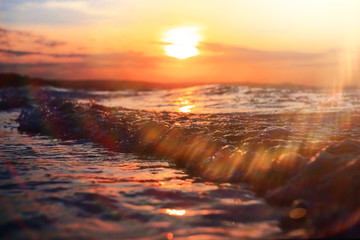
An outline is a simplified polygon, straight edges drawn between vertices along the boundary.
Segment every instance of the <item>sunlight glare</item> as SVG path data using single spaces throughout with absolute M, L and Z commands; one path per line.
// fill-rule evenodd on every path
M 182 112 L 187 113 L 192 111 L 190 110 L 196 106 L 194 105 L 190 105 L 186 106 L 179 108 L 179 111 Z
M 174 215 L 181 216 L 185 215 L 186 211 L 187 210 L 182 210 L 170 209 L 166 209 L 165 213 L 169 215 Z
M 188 58 L 199 54 L 197 47 L 198 43 L 203 40 L 202 36 L 198 32 L 200 28 L 194 27 L 181 27 L 175 28 L 169 30 L 163 35 L 162 42 L 167 43 L 164 47 L 166 55 L 180 59 Z
M 164 47 L 167 55 L 173 57 L 180 59 L 183 59 L 191 57 L 199 54 L 199 52 L 196 47 L 192 46 L 171 45 L 170 45 L 168 45 Z

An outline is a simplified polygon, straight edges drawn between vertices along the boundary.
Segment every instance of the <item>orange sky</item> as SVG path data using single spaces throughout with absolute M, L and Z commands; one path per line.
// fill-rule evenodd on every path
M 48 78 L 73 79 L 119 79 L 164 82 L 242 82 L 289 83 L 314 85 L 359 84 L 360 36 L 360 1 L 356 0 L 211 0 L 184 1 L 146 0 L 121 1 L 117 0 L 35 0 L 31 1 L 13 0 L 0 3 L 0 72 L 15 72 Z M 194 46 L 187 47 L 198 54 L 184 59 L 168 56 L 165 51 L 166 46 L 173 45 L 172 40 L 166 42 L 166 32 L 178 28 L 193 29 L 199 37 Z M 178 43 L 182 52 L 186 51 L 182 43 Z

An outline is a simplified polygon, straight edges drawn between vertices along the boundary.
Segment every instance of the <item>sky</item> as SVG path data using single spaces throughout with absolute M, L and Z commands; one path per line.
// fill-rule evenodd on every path
M 0 72 L 11 72 L 52 79 L 105 79 L 162 82 L 222 83 L 237 82 L 287 83 L 324 86 L 331 85 L 360 85 L 360 0 L 183 0 L 29 0 L 0 0 Z

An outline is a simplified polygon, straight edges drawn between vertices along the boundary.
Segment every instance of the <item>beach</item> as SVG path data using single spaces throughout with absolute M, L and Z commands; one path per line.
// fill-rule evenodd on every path
M 125 239 L 229 239 L 233 238 L 254 239 L 272 238 L 347 237 L 358 236 L 357 170 L 359 166 L 359 113 L 354 106 L 359 103 L 353 92 L 343 95 L 342 104 L 325 105 L 320 108 L 302 108 L 302 112 L 292 111 L 302 102 L 296 101 L 291 105 L 293 95 L 298 96 L 306 90 L 325 103 L 331 101 L 312 89 L 262 89 L 247 87 L 212 85 L 170 90 L 124 90 L 109 93 L 44 87 L 37 88 L 3 89 L 1 120 L 1 190 L 2 208 L 1 232 L 5 239 L 41 238 L 52 239 L 96 239 L 100 238 L 117 239 L 121 236 Z M 246 107 L 252 104 L 254 111 L 235 112 L 236 104 Z M 188 93 L 182 105 L 176 105 L 176 96 Z M 246 101 L 253 92 L 257 93 L 258 101 Z M 270 103 L 265 100 L 266 96 L 283 100 Z M 145 103 L 134 108 L 136 98 Z M 210 100 L 201 102 L 203 91 Z M 239 104 L 229 95 L 243 100 Z M 225 111 L 219 113 L 222 104 Z M 153 102 L 143 100 L 150 97 Z M 280 92 L 284 96 L 276 98 Z M 195 103 L 190 99 L 200 99 Z M 276 104 L 284 104 L 280 109 Z

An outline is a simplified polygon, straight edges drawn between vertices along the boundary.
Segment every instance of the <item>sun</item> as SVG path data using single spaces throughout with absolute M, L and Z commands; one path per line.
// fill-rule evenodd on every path
M 162 42 L 166 43 L 164 48 L 166 55 L 180 59 L 188 58 L 199 54 L 197 47 L 198 43 L 204 38 L 199 34 L 199 27 L 178 27 L 169 30 L 163 34 Z

